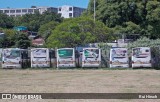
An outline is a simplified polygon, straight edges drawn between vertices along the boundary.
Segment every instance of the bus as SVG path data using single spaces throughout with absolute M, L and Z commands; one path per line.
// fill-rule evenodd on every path
M 133 48 L 132 51 L 132 68 L 137 67 L 152 67 L 151 58 L 151 51 L 150 47 L 135 47 L 137 48 Z
M 123 68 L 128 68 L 129 66 L 128 52 L 127 48 L 120 48 L 114 47 L 116 48 L 111 48 L 110 51 L 110 61 L 109 62 L 110 68 L 122 67 Z
M 28 51 L 27 49 L 13 48 L 6 48 L 2 50 L 2 68 L 25 68 L 30 67 L 30 60 L 28 55 Z
M 75 54 L 75 49 L 73 48 L 59 48 L 61 49 L 57 49 L 57 68 L 64 67 L 76 67 Z
M 31 51 L 31 66 L 32 68 L 37 67 L 42 67 L 40 68 L 46 67 L 50 67 L 50 62 L 49 49 L 47 48 L 32 48 Z
M 101 50 L 98 48 L 83 48 L 82 57 L 82 67 L 100 67 L 101 63 Z

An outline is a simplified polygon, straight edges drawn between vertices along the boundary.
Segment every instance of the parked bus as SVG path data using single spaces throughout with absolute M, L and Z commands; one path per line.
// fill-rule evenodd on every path
M 59 48 L 61 49 L 57 49 L 57 68 L 62 67 L 76 67 L 75 54 L 75 49 L 73 48 Z
M 152 67 L 151 60 L 151 51 L 150 47 L 136 47 L 138 48 L 133 48 L 132 51 L 132 68 L 137 67 Z
M 83 48 L 82 57 L 82 67 L 100 67 L 101 63 L 101 50 L 98 48 Z
M 129 63 L 128 54 L 127 48 L 111 48 L 110 51 L 110 68 L 122 67 L 126 68 L 129 67 Z
M 34 67 L 43 67 L 41 68 L 46 67 L 50 67 L 50 63 L 49 50 L 48 48 L 32 48 L 31 51 L 31 65 L 32 69 Z
M 6 48 L 2 50 L 2 68 L 23 68 L 30 67 L 29 63 L 30 65 L 30 60 L 28 56 L 28 50 L 26 49 L 12 48 Z

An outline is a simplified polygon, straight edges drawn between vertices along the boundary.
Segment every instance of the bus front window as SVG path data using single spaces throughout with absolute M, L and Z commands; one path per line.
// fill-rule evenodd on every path
M 4 56 L 7 58 L 13 59 L 19 57 L 20 57 L 20 51 L 16 50 L 11 50 L 6 53 L 4 53 Z
M 112 56 L 115 58 L 123 58 L 127 57 L 127 51 L 125 50 L 112 50 Z
M 59 50 L 58 53 L 59 57 L 66 58 L 71 58 L 73 55 L 73 50 L 71 49 L 65 49 L 63 50 Z

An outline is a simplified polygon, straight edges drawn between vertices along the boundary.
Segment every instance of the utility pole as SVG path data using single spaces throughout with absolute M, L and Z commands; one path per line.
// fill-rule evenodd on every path
M 95 34 L 95 25 L 96 27 L 95 22 L 95 15 L 96 17 L 95 8 L 95 2 L 96 4 L 95 0 L 94 1 L 94 30 L 93 34 Z M 95 41 L 94 42 L 95 44 Z
M 96 17 L 95 8 L 95 0 L 94 1 L 94 23 L 95 21 L 95 15 Z

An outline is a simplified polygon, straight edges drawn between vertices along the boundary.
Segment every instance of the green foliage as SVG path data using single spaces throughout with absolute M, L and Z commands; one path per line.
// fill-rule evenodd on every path
M 120 26 L 119 25 L 113 28 L 112 27 L 113 33 L 114 34 L 118 37 L 120 37 L 124 34 L 127 34 L 125 35 L 130 34 L 140 34 L 141 32 L 140 26 L 132 22 L 126 22 L 124 25 L 124 27 Z
M 150 33 L 150 37 L 156 39 L 156 38 L 160 38 L 160 28 L 159 30 L 160 26 L 160 2 L 158 1 L 148 1 L 147 5 L 146 6 L 147 14 L 146 18 L 148 22 L 148 29 L 146 30 L 149 30 L 151 34 Z
M 160 44 L 160 39 L 152 40 L 148 38 L 144 37 L 142 38 L 141 38 L 136 41 L 132 43 L 130 43 L 128 44 L 128 48 L 141 47 L 158 47 Z
M 134 42 L 130 43 L 129 43 L 127 47 L 128 47 L 130 53 L 131 53 L 131 49 L 137 47 L 149 47 L 153 48 L 160 47 L 160 39 L 152 40 L 148 38 L 144 37 L 142 38 L 141 38 Z
M 58 25 L 58 23 L 62 22 L 63 19 L 61 18 L 59 14 L 54 13 L 50 12 L 45 12 L 42 14 L 38 13 L 40 12 L 35 12 L 35 14 L 28 14 L 24 15 L 21 17 L 17 17 L 13 18 L 1 13 L 0 14 L 0 25 L 1 29 L 5 34 L 5 35 L 4 39 L 0 39 L 0 46 L 3 47 L 15 47 L 26 48 L 31 45 L 30 42 L 30 41 L 27 36 L 27 34 L 21 34 L 21 32 L 17 32 L 11 29 L 7 29 L 9 28 L 13 28 L 15 26 L 25 26 L 31 31 L 36 31 L 40 30 L 40 35 L 46 39 L 47 39 L 49 35 L 50 35 L 52 30 Z M 5 29 L 2 29 L 3 28 Z
M 11 41 L 5 36 L 5 37 L 0 39 L 0 47 L 2 48 L 6 48 L 12 46 L 13 42 Z
M 95 21 L 94 23 L 93 19 L 92 19 L 85 17 L 79 17 L 81 18 L 77 18 L 69 19 L 65 21 L 56 27 L 53 31 L 51 35 L 47 40 L 47 46 L 50 47 L 74 47 L 79 45 L 83 45 L 87 43 L 100 42 L 105 42 L 113 39 L 110 34 L 112 33 L 112 30 L 107 27 L 102 23 L 98 21 Z
M 6 35 L 2 38 L 0 38 L 0 47 L 3 48 L 15 47 L 22 48 L 27 48 L 31 46 L 31 42 L 30 41 L 28 38 L 27 33 L 19 32 L 16 31 L 12 29 L 1 29 L 5 34 Z
M 5 28 L 13 28 L 14 24 L 14 22 L 13 18 L 6 15 L 7 14 L 0 13 L 0 27 Z
M 96 19 L 101 21 L 107 26 L 116 30 L 112 30 L 115 32 L 113 33 L 120 33 L 133 34 L 137 33 L 141 35 L 142 36 L 146 36 L 153 39 L 160 38 L 160 1 L 158 0 L 140 0 L 142 1 L 136 0 L 96 0 Z M 93 18 L 93 1 L 95 0 L 90 0 L 90 2 L 88 6 L 87 13 L 85 11 L 85 14 L 92 15 Z M 117 32 L 117 28 L 118 30 Z
M 15 47 L 19 48 L 26 49 L 31 46 L 31 42 L 28 37 L 26 33 L 18 32 L 15 36 Z
M 1 38 L 0 43 L 0 45 L 2 48 L 9 47 L 13 46 L 15 44 L 14 37 L 16 33 L 16 31 L 11 29 L 1 29 L 3 33 L 4 31 L 5 35 L 4 38 Z
M 15 26 L 21 26 L 19 25 L 24 26 L 25 26 L 31 31 L 38 31 L 38 29 L 39 29 L 41 25 L 48 23 L 52 21 L 58 22 L 62 22 L 63 19 L 59 16 L 61 15 L 51 12 L 46 12 L 48 11 L 44 12 L 45 13 L 41 14 L 38 12 L 37 12 L 34 14 L 28 14 L 24 15 L 21 17 L 15 18 Z
M 3 29 L 4 34 L 5 32 L 6 37 L 10 39 L 10 40 L 15 36 L 16 32 L 15 30 L 11 29 Z
M 51 22 L 41 25 L 38 31 L 38 34 L 46 40 L 49 36 L 51 33 L 51 31 L 55 29 L 55 27 L 60 23 L 53 21 L 52 20 Z

